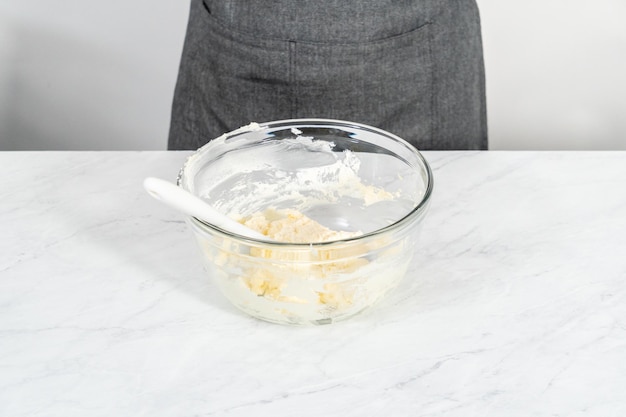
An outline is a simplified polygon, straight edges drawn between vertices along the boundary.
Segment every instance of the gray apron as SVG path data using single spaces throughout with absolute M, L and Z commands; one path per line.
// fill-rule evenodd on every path
M 289 0 L 191 0 L 190 17 L 174 96 L 168 149 L 195 149 L 222 134 L 249 123 L 296 118 L 332 118 L 368 124 L 390 131 L 415 145 L 420 150 L 487 149 L 487 134 L 484 69 L 479 14 L 474 0 L 406 0 L 369 0 L 349 2 L 337 0 L 299 1 Z

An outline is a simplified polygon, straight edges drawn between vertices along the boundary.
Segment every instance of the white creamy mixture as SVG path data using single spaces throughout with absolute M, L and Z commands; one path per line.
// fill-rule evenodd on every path
M 280 210 L 268 209 L 263 212 L 258 212 L 251 216 L 240 220 L 242 224 L 267 236 L 276 241 L 291 243 L 315 243 L 346 239 L 358 236 L 363 233 L 359 232 L 335 231 L 323 226 L 301 213 L 295 210 L 286 209 Z
M 260 246 L 250 248 L 249 253 L 242 254 L 205 245 L 210 268 L 215 266 L 214 275 L 219 280 L 225 295 L 237 306 L 251 314 L 271 321 L 304 324 L 320 324 L 333 320 L 350 317 L 375 303 L 400 281 L 409 265 L 404 246 L 409 243 L 404 239 L 394 242 L 387 238 L 379 237 L 363 242 L 348 242 L 326 247 Z M 242 219 L 242 223 L 274 239 L 292 243 L 304 243 L 346 239 L 358 236 L 359 232 L 334 231 L 325 227 L 296 211 L 288 210 L 267 210 Z M 231 243 L 227 241 L 225 246 L 230 248 Z
M 361 162 L 352 151 L 333 152 L 333 143 L 300 136 L 296 139 L 284 139 L 274 145 L 274 149 L 259 148 L 249 155 L 242 155 L 236 166 L 229 166 L 223 170 L 226 177 L 223 188 L 217 187 L 204 195 L 216 209 L 236 219 L 248 215 L 271 206 L 302 211 L 319 204 L 341 204 L 341 200 L 354 199 L 366 206 L 382 201 L 393 200 L 396 196 L 380 187 L 364 184 L 359 174 Z M 291 159 L 293 166 L 288 169 L 273 168 L 286 162 L 276 163 L 275 158 Z
M 306 214 L 312 212 L 324 218 L 333 208 L 350 206 L 363 207 L 395 199 L 396 195 L 380 187 L 364 184 L 359 173 L 361 162 L 352 151 L 333 152 L 334 143 L 299 136 L 278 141 L 273 149 L 262 147 L 238 157 L 236 166 L 226 164 L 217 171 L 223 174 L 204 195 L 214 207 L 252 228 L 280 242 L 312 245 L 263 245 L 244 247 L 227 238 L 220 241 L 202 241 L 208 268 L 218 281 L 225 295 L 237 306 L 253 315 L 270 321 L 298 323 L 322 323 L 352 316 L 379 300 L 402 278 L 409 263 L 405 250 L 406 238 L 394 242 L 388 237 L 377 237 L 356 241 L 347 240 L 372 230 L 338 230 L 321 224 Z M 313 243 L 338 241 L 330 245 L 313 245 Z M 343 215 L 349 218 L 353 210 L 348 210 Z
M 403 278 L 410 261 L 403 246 L 409 243 L 403 240 L 386 247 L 382 241 L 345 248 L 347 252 L 353 252 L 353 256 L 342 257 L 342 249 L 315 249 L 308 251 L 285 249 L 253 248 L 247 256 L 206 247 L 207 265 L 218 282 L 225 296 L 236 306 L 252 315 L 271 321 L 299 324 L 322 324 L 347 318 L 359 313 L 380 300 Z

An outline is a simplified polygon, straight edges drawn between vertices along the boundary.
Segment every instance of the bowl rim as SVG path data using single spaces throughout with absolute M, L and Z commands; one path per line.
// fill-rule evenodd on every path
M 430 165 L 423 155 L 414 145 L 394 134 L 385 130 L 369 125 L 356 122 L 324 118 L 299 118 L 297 119 L 287 119 L 258 123 L 253 123 L 223 134 L 217 138 L 210 141 L 196 150 L 186 161 L 180 169 L 176 183 L 182 187 L 182 181 L 188 162 L 215 140 L 225 139 L 243 134 L 252 131 L 259 131 L 267 128 L 285 125 L 297 128 L 297 124 L 307 124 L 316 123 L 326 125 L 351 127 L 372 132 L 394 140 L 406 147 L 416 155 L 426 172 L 426 189 L 419 203 L 403 217 L 386 226 L 361 235 L 348 238 L 321 242 L 295 243 L 257 239 L 234 233 L 205 222 L 193 216 L 188 216 L 189 220 L 197 227 L 205 232 L 216 233 L 222 236 L 242 243 L 275 247 L 299 249 L 308 249 L 363 241 L 393 231 L 401 230 L 409 224 L 410 220 L 422 214 L 428 206 L 434 187 L 433 173 Z

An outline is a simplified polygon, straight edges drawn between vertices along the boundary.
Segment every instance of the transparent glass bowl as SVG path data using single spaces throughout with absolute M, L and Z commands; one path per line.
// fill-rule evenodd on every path
M 419 226 L 427 210 L 433 187 L 432 171 L 418 150 L 397 136 L 373 127 L 351 122 L 320 119 L 296 119 L 248 125 L 211 141 L 189 157 L 180 172 L 178 185 L 204 199 L 216 209 L 239 220 L 269 210 L 295 210 L 330 230 L 350 233 L 328 241 L 305 240 L 294 243 L 254 240 L 218 228 L 191 217 L 186 219 L 197 240 L 208 273 L 231 303 L 243 311 L 260 319 L 283 324 L 327 324 L 353 317 L 374 305 L 399 283 L 405 275 L 415 253 Z M 292 229 L 282 229 L 288 235 Z

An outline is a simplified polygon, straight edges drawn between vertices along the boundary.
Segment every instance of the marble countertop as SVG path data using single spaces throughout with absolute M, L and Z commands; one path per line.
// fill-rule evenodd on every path
M 417 256 L 402 286 L 370 313 L 336 325 L 303 328 L 276 325 L 252 319 L 230 306 L 204 272 L 195 244 L 182 216 L 153 200 L 141 187 L 146 175 L 174 179 L 188 152 L 0 152 L 0 416 L 8 416 L 339 416 L 626 416 L 626 152 L 424 152 L 435 174 L 435 191 Z

